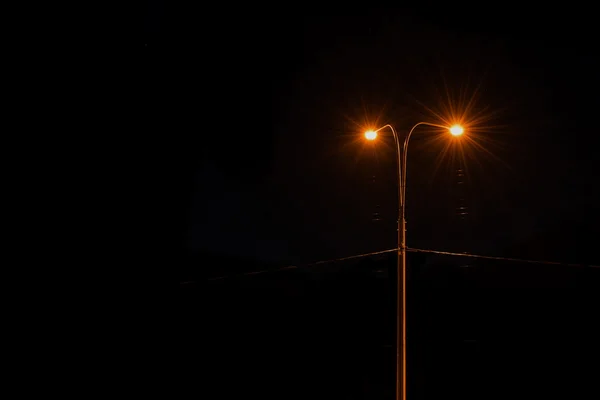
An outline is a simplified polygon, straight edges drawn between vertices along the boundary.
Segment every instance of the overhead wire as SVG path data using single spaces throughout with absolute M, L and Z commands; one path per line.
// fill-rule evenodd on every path
M 444 255 L 478 258 L 479 259 L 500 260 L 504 261 L 525 263 L 538 264 L 551 265 L 555 265 L 569 267 L 579 267 L 600 268 L 600 266 L 594 265 L 569 263 L 549 261 L 535 260 L 523 259 L 506 257 L 490 256 L 481 255 L 466 253 L 457 253 L 433 250 L 412 248 L 407 248 L 407 251 L 415 252 L 430 253 Z
M 397 250 L 395 249 L 389 249 L 391 250 L 386 250 L 362 254 L 344 257 L 333 259 L 314 262 L 297 266 L 293 265 L 274 269 L 268 269 L 241 273 L 210 278 L 207 280 L 213 281 L 237 277 L 261 274 L 271 272 L 278 272 L 287 270 L 291 270 L 310 267 L 325 264 L 336 262 L 345 261 L 352 259 L 354 259 L 394 252 Z M 182 284 L 189 283 L 193 283 L 191 282 L 182 282 Z
M 398 248 L 391 249 L 361 254 L 314 262 L 306 264 L 285 266 L 280 268 L 259 270 L 208 278 L 207 281 L 215 281 L 247 276 L 251 276 L 269 273 L 279 272 L 289 270 L 294 270 L 332 263 L 373 256 L 385 254 L 398 251 Z M 407 247 L 407 252 L 428 253 L 433 254 L 463 257 L 524 263 L 530 264 L 551 265 L 570 267 L 600 268 L 600 265 L 581 264 L 550 261 L 523 259 L 507 257 L 490 256 L 466 253 L 460 253 L 426 249 L 413 248 Z M 196 281 L 179 282 L 182 285 L 194 283 Z

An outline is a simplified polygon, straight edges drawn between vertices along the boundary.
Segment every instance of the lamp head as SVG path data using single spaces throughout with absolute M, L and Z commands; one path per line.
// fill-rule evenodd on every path
M 365 137 L 366 139 L 371 141 L 376 139 L 377 137 L 377 132 L 371 130 L 366 132 L 365 133 Z
M 454 125 L 448 129 L 453 136 L 459 136 L 463 134 L 464 132 L 464 130 L 462 126 L 458 125 Z

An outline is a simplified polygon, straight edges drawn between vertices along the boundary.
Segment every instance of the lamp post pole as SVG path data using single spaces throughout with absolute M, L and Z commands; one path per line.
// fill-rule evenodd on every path
M 460 126 L 454 126 L 450 128 L 446 126 L 425 122 L 419 122 L 412 127 L 401 146 L 397 132 L 392 125 L 388 124 L 374 131 L 369 131 L 366 135 L 369 140 L 373 140 L 377 137 L 376 133 L 385 128 L 389 128 L 392 132 L 396 146 L 397 160 L 398 186 L 398 199 L 399 209 L 398 216 L 397 283 L 396 331 L 396 400 L 407 400 L 407 368 L 406 345 L 407 328 L 406 325 L 406 245 L 406 220 L 405 216 L 406 206 L 406 165 L 408 150 L 408 143 L 413 132 L 419 125 L 425 125 L 447 129 L 449 129 L 452 135 L 459 136 L 464 132 Z

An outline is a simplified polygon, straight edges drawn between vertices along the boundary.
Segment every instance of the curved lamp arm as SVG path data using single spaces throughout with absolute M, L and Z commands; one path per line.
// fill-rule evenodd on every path
M 403 176 L 405 177 L 405 173 L 403 174 L 404 167 L 402 162 L 403 152 L 397 132 L 391 124 L 387 124 L 374 131 L 376 133 L 388 127 L 392 132 L 396 146 L 397 156 L 398 187 L 399 205 L 399 209 L 398 218 L 404 218 L 402 208 L 404 194 L 403 193 Z M 404 149 L 406 146 L 407 140 L 405 140 Z
M 408 151 L 408 144 L 411 136 L 413 132 L 417 127 L 421 125 L 425 125 L 447 129 L 447 126 L 426 122 L 417 122 L 411 129 L 408 134 L 405 138 L 402 150 L 401 163 L 402 165 L 400 169 L 402 175 L 401 176 L 400 204 L 403 205 L 401 218 L 405 219 L 404 218 L 405 204 L 406 180 L 406 167 L 407 163 L 406 163 Z

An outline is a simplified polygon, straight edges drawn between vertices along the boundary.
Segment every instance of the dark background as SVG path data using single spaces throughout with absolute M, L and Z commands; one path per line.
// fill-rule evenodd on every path
M 394 247 L 396 214 L 394 154 L 391 139 L 366 145 L 360 136 L 366 127 L 392 123 L 402 135 L 417 121 L 440 122 L 434 112 L 449 118 L 448 107 L 472 120 L 471 137 L 485 149 L 470 146 L 466 151 L 466 200 L 470 213 L 470 239 L 458 244 L 450 240 L 455 222 L 457 161 L 450 156 L 438 157 L 446 141 L 441 133 L 421 127 L 411 142 L 408 170 L 407 216 L 410 246 L 498 254 L 523 241 L 561 237 L 562 246 L 551 246 L 530 256 L 536 258 L 595 261 L 588 247 L 579 244 L 592 236 L 573 233 L 597 228 L 594 151 L 597 141 L 594 123 L 596 76 L 593 30 L 581 10 L 548 10 L 544 18 L 508 9 L 466 10 L 430 7 L 345 9 L 336 13 L 310 8 L 291 11 L 249 9 L 224 16 L 198 8 L 182 10 L 152 1 L 146 10 L 144 43 L 140 51 L 140 128 L 157 157 L 148 156 L 153 194 L 146 203 L 173 210 L 167 222 L 162 212 L 154 213 L 157 241 L 164 247 L 162 223 L 173 224 L 172 250 L 180 254 L 220 253 L 279 263 L 313 261 Z M 372 223 L 372 214 L 379 211 L 381 223 Z M 555 20 L 575 21 L 566 28 Z M 577 252 L 557 248 L 572 247 L 579 242 Z
M 446 140 L 439 131 L 424 129 L 415 133 L 409 150 L 407 199 L 408 243 L 410 247 L 600 265 L 595 249 L 597 222 L 595 95 L 598 85 L 594 30 L 586 10 L 544 9 L 533 12 L 497 5 L 465 8 L 424 4 L 417 7 L 348 7 L 325 10 L 303 6 L 234 9 L 180 8 L 160 2 L 148 2 L 144 11 L 144 34 L 134 52 L 137 70 L 133 77 L 140 143 L 123 183 L 131 215 L 119 237 L 152 267 L 139 270 L 184 281 L 177 306 L 177 371 L 182 370 L 182 385 L 214 398 L 230 398 L 229 389 L 251 395 L 274 393 L 334 398 L 390 398 L 393 384 L 393 344 L 393 257 L 339 267 L 326 276 L 302 273 L 204 283 L 205 277 L 334 258 L 395 247 L 397 198 L 392 141 L 365 144 L 361 137 L 364 128 L 392 123 L 402 135 L 417 121 L 440 122 L 435 113 L 448 117 L 450 106 L 473 122 L 467 134 L 484 148 L 467 148 L 465 198 L 470 211 L 467 222 L 457 220 L 456 160 L 447 157 L 436 163 Z M 470 262 L 409 257 L 412 278 L 413 352 L 413 397 L 432 398 L 447 395 L 533 397 L 565 391 L 572 398 L 583 398 L 596 363 L 592 325 L 597 278 L 587 269 L 546 269 L 525 264 Z
M 186 387 L 213 398 L 229 398 L 250 393 L 263 396 L 302 398 L 394 398 L 395 353 L 394 349 L 395 257 L 322 265 L 315 268 L 227 280 L 200 287 L 193 283 L 183 285 L 177 314 L 184 351 L 180 358 Z M 530 265 L 500 262 L 470 263 L 470 267 L 460 267 L 454 258 L 439 259 L 431 264 L 409 255 L 408 328 L 408 397 L 415 399 L 432 399 L 447 396 L 466 398 L 594 398 L 599 393 L 594 381 L 598 370 L 598 331 L 594 318 L 598 305 L 599 270 Z M 202 354 L 202 364 L 192 354 Z M 204 312 L 199 314 L 199 304 L 205 304 Z M 200 331 L 206 335 L 199 341 Z

